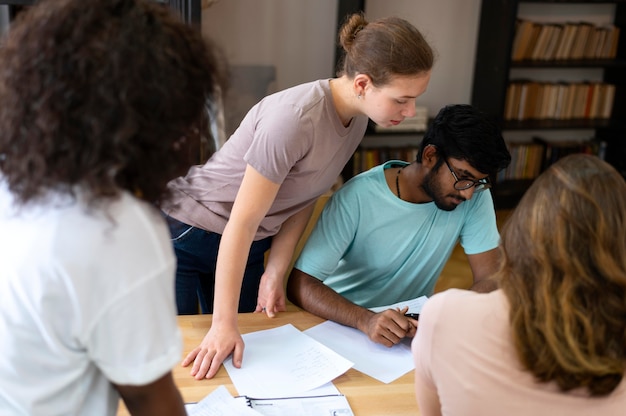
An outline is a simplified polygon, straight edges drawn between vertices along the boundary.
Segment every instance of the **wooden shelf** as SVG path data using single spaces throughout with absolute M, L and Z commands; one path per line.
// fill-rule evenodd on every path
M 471 103 L 501 121 L 502 130 L 519 132 L 525 130 L 534 135 L 536 130 L 593 130 L 596 138 L 607 143 L 606 160 L 626 177 L 626 0 L 525 0 L 482 0 Z M 615 10 L 612 23 L 620 29 L 616 59 L 540 60 L 512 61 L 511 56 L 520 3 L 562 4 L 558 7 L 567 8 L 567 4 L 588 4 L 592 8 L 604 4 L 614 4 Z M 563 71 L 573 69 L 602 69 L 602 81 L 615 86 L 615 94 L 610 119 L 576 119 L 556 120 L 552 119 L 504 120 L 504 112 L 508 85 L 514 79 L 510 69 L 544 69 L 556 71 Z M 494 200 L 497 208 L 512 208 L 532 182 L 527 180 L 501 182 L 495 185 L 493 189 Z M 563 21 L 576 20 L 564 12 Z M 529 79 L 535 74 L 528 71 Z M 519 73 L 514 73 L 515 77 L 519 78 Z

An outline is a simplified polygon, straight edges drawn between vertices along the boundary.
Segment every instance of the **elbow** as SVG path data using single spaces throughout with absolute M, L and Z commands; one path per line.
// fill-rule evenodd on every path
M 296 281 L 298 278 L 295 273 L 298 269 L 293 268 L 287 280 L 286 289 L 286 294 L 288 301 L 299 307 L 301 307 L 297 290 L 298 285 Z
M 305 286 L 306 284 L 306 275 L 301 271 L 295 268 L 293 268 L 287 280 L 286 291 L 286 295 L 288 300 L 295 305 L 301 308 L 304 308 L 303 299 L 303 294 L 306 290 Z

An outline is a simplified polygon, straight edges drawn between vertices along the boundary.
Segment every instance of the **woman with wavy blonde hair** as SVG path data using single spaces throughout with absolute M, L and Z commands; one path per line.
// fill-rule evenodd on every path
M 416 394 L 422 415 L 452 414 L 457 415 L 587 415 L 591 412 L 604 415 L 622 414 L 626 408 L 626 247 L 626 181 L 613 167 L 594 156 L 579 154 L 561 159 L 539 177 L 525 195 L 501 233 L 502 264 L 497 276 L 501 289 L 484 295 L 453 289 L 431 298 L 420 315 L 420 326 L 413 348 L 416 364 Z

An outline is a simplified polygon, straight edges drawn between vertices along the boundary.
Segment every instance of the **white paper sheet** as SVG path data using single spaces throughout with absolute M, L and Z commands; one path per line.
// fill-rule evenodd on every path
M 354 364 L 334 351 L 301 332 L 292 325 L 288 324 L 280 327 L 246 334 L 242 336 L 245 343 L 244 359 L 240 370 L 234 367 L 231 360 L 227 359 L 224 363 L 226 369 L 239 394 L 257 398 L 286 397 L 300 395 L 304 392 L 324 385 L 348 370 Z
M 411 300 L 399 302 L 391 305 L 384 306 L 372 308 L 368 308 L 371 310 L 378 313 L 388 309 L 402 309 L 408 306 L 409 308 L 408 313 L 420 313 L 423 306 L 429 298 L 426 296 L 422 296 Z
M 354 368 L 384 383 L 390 383 L 415 368 L 411 352 L 409 338 L 389 348 L 373 342 L 362 332 L 356 329 L 341 325 L 331 321 L 327 321 L 305 331 L 305 333 L 354 363 Z
M 385 383 L 390 383 L 415 368 L 410 348 L 410 339 L 406 339 L 390 348 L 373 342 L 361 331 L 332 322 L 327 321 L 304 332 L 338 353 L 355 363 L 353 368 Z M 425 295 L 417 298 L 388 305 L 370 309 L 375 312 L 380 312 L 389 309 L 402 309 L 408 306 L 410 313 L 419 313 L 428 299 Z
M 186 409 L 189 416 L 262 416 L 262 414 L 248 407 L 245 403 L 240 402 L 230 395 L 226 387 L 222 385 L 197 403 L 186 404 Z

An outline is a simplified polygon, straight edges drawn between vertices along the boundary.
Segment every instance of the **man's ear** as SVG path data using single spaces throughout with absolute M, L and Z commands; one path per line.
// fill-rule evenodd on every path
M 431 168 L 436 164 L 439 156 L 437 148 L 435 145 L 427 145 L 424 149 L 422 153 L 422 164 L 424 167 Z

